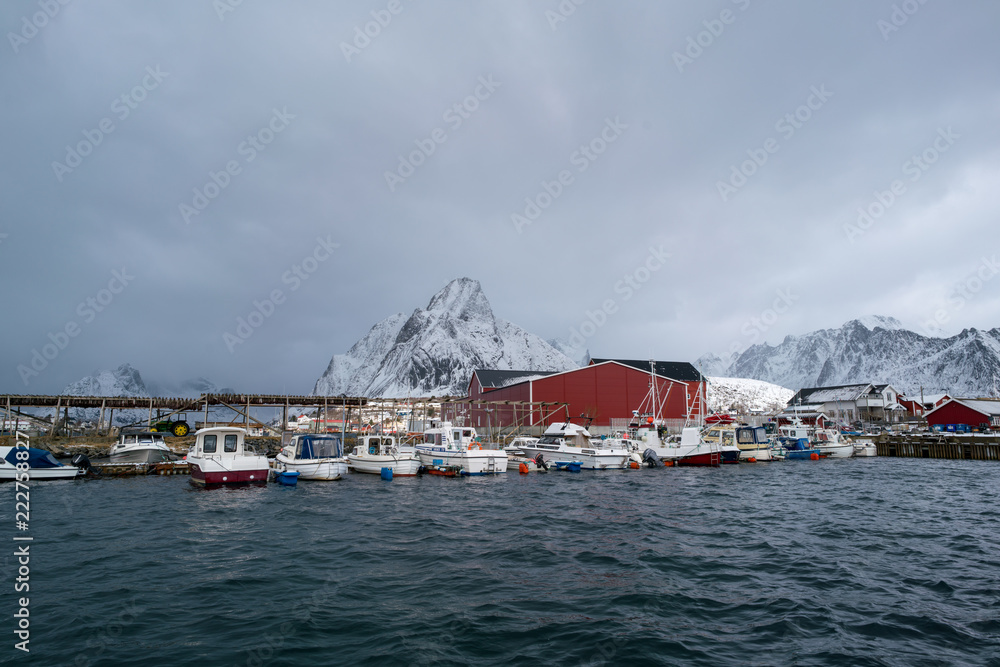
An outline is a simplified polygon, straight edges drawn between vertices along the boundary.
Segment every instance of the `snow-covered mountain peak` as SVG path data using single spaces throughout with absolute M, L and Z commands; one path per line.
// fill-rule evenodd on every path
M 493 320 L 493 315 L 491 307 L 478 281 L 466 277 L 453 280 L 432 297 L 426 309 L 427 313 L 432 313 L 436 315 L 445 314 L 467 321 L 475 319 Z
M 130 396 L 145 397 L 149 396 L 147 389 L 138 371 L 128 363 L 124 363 L 114 370 L 107 370 L 95 371 L 93 375 L 82 378 L 67 386 L 63 391 L 63 395 L 88 396 Z
M 903 329 L 902 323 L 893 317 L 877 315 L 869 315 L 847 322 L 844 326 L 848 325 L 855 322 L 872 331 L 877 327 L 889 330 L 896 330 Z
M 396 397 L 442 395 L 464 395 L 473 369 L 560 371 L 578 367 L 576 363 L 537 336 L 495 316 L 479 282 L 466 277 L 452 281 L 432 297 L 426 309 L 417 309 L 408 317 L 401 314 L 394 315 L 377 324 L 345 354 L 333 356 L 325 372 L 316 382 L 314 393 L 318 395 L 352 395 Z

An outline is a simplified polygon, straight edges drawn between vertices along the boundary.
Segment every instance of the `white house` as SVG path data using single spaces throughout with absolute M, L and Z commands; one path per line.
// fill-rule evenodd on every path
M 811 406 L 813 410 L 823 413 L 831 420 L 843 423 L 850 423 L 855 421 L 878 422 L 900 422 L 907 412 L 899 403 L 900 393 L 890 385 L 866 383 L 825 387 L 805 388 L 796 393 L 789 402 L 789 406 L 798 405 Z

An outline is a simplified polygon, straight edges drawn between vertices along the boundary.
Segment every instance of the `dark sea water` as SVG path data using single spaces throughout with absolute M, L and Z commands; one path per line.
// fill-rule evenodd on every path
M 535 474 L 463 479 L 429 477 L 391 480 L 356 474 L 340 482 L 208 491 L 192 488 L 187 477 L 36 483 L 31 490 L 31 656 L 13 650 L 15 560 L 4 553 L 5 603 L 2 661 L 38 665 L 230 665 L 437 664 L 918 665 L 1000 665 L 1000 466 L 988 462 L 866 459 L 741 465 L 718 468 Z M 0 486 L 7 539 L 14 535 L 14 485 Z

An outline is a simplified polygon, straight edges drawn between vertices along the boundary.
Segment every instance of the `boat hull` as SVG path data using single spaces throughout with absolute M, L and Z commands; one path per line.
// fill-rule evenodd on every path
M 855 451 L 853 444 L 847 443 L 832 445 L 816 445 L 816 449 L 819 451 L 821 456 L 832 458 L 848 458 L 854 455 Z
M 472 450 L 464 451 L 435 448 L 423 448 L 417 447 L 417 455 L 421 464 L 428 468 L 457 466 L 460 470 L 462 475 L 484 475 L 506 473 L 508 466 L 508 459 L 506 453 L 501 450 Z
M 556 449 L 552 449 L 533 447 L 522 447 L 525 457 L 533 460 L 542 455 L 544 461 L 550 465 L 556 465 L 574 463 L 580 464 L 581 469 L 594 470 L 621 469 L 628 468 L 631 460 L 630 452 L 623 450 L 589 450 L 581 448 L 563 447 Z
M 739 463 L 741 456 L 740 450 L 735 447 L 731 449 L 723 448 L 720 453 L 721 463 L 724 464 L 734 464 Z
M 61 466 L 54 468 L 31 468 L 28 472 L 30 481 L 72 479 L 80 475 L 80 469 L 70 466 Z M 15 466 L 5 465 L 0 468 L 0 481 L 16 481 L 18 473 Z
M 823 458 L 821 454 L 818 450 L 786 450 L 785 456 L 786 460 L 813 460 L 814 454 L 817 459 Z
M 740 451 L 740 460 L 746 461 L 752 458 L 758 461 L 768 461 L 773 460 L 772 453 L 769 448 L 760 448 L 758 449 L 744 449 Z
M 872 457 L 877 456 L 877 450 L 875 444 L 870 442 L 855 442 L 853 446 L 854 448 L 854 457 Z
M 419 458 L 383 456 L 361 456 L 352 454 L 348 456 L 350 469 L 358 473 L 381 474 L 382 468 L 391 468 L 394 477 L 409 476 L 416 476 L 421 464 Z
M 196 484 L 203 486 L 253 485 L 263 485 L 267 483 L 269 470 L 267 468 L 244 470 L 204 470 L 200 464 L 189 462 L 191 481 Z
M 172 453 L 158 448 L 136 448 L 129 450 L 110 454 L 109 459 L 111 463 L 157 463 L 177 460 L 179 458 Z
M 708 452 L 695 453 L 675 459 L 674 462 L 676 466 L 720 467 L 721 463 L 721 452 L 717 451 L 710 451 Z
M 342 479 L 348 472 L 348 464 L 346 459 L 321 459 L 291 460 L 280 454 L 276 458 L 277 468 L 290 472 L 299 472 L 298 480 L 315 481 L 336 481 Z

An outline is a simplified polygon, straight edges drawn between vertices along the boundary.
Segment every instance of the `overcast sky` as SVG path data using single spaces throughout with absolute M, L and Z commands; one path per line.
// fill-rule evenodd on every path
M 9 393 L 52 393 L 84 375 L 130 361 L 148 381 L 167 383 L 198 376 L 245 391 L 308 393 L 328 362 L 386 316 L 423 306 L 450 278 L 478 278 L 496 314 L 546 338 L 566 338 L 606 304 L 612 312 L 600 327 L 584 327 L 593 356 L 685 360 L 826 327 L 868 314 L 886 314 L 923 333 L 936 314 L 942 334 L 1000 325 L 1000 279 L 994 280 L 1000 205 L 999 5 L 994 1 L 891 0 L 619 2 L 283 2 L 208 0 L 163 3 L 13 0 L 0 6 L 4 43 L 0 49 L 2 160 L 0 211 L 0 388 Z M 49 343 L 48 356 L 37 375 L 18 371 Z M 257 327 L 236 329 L 258 307 Z

